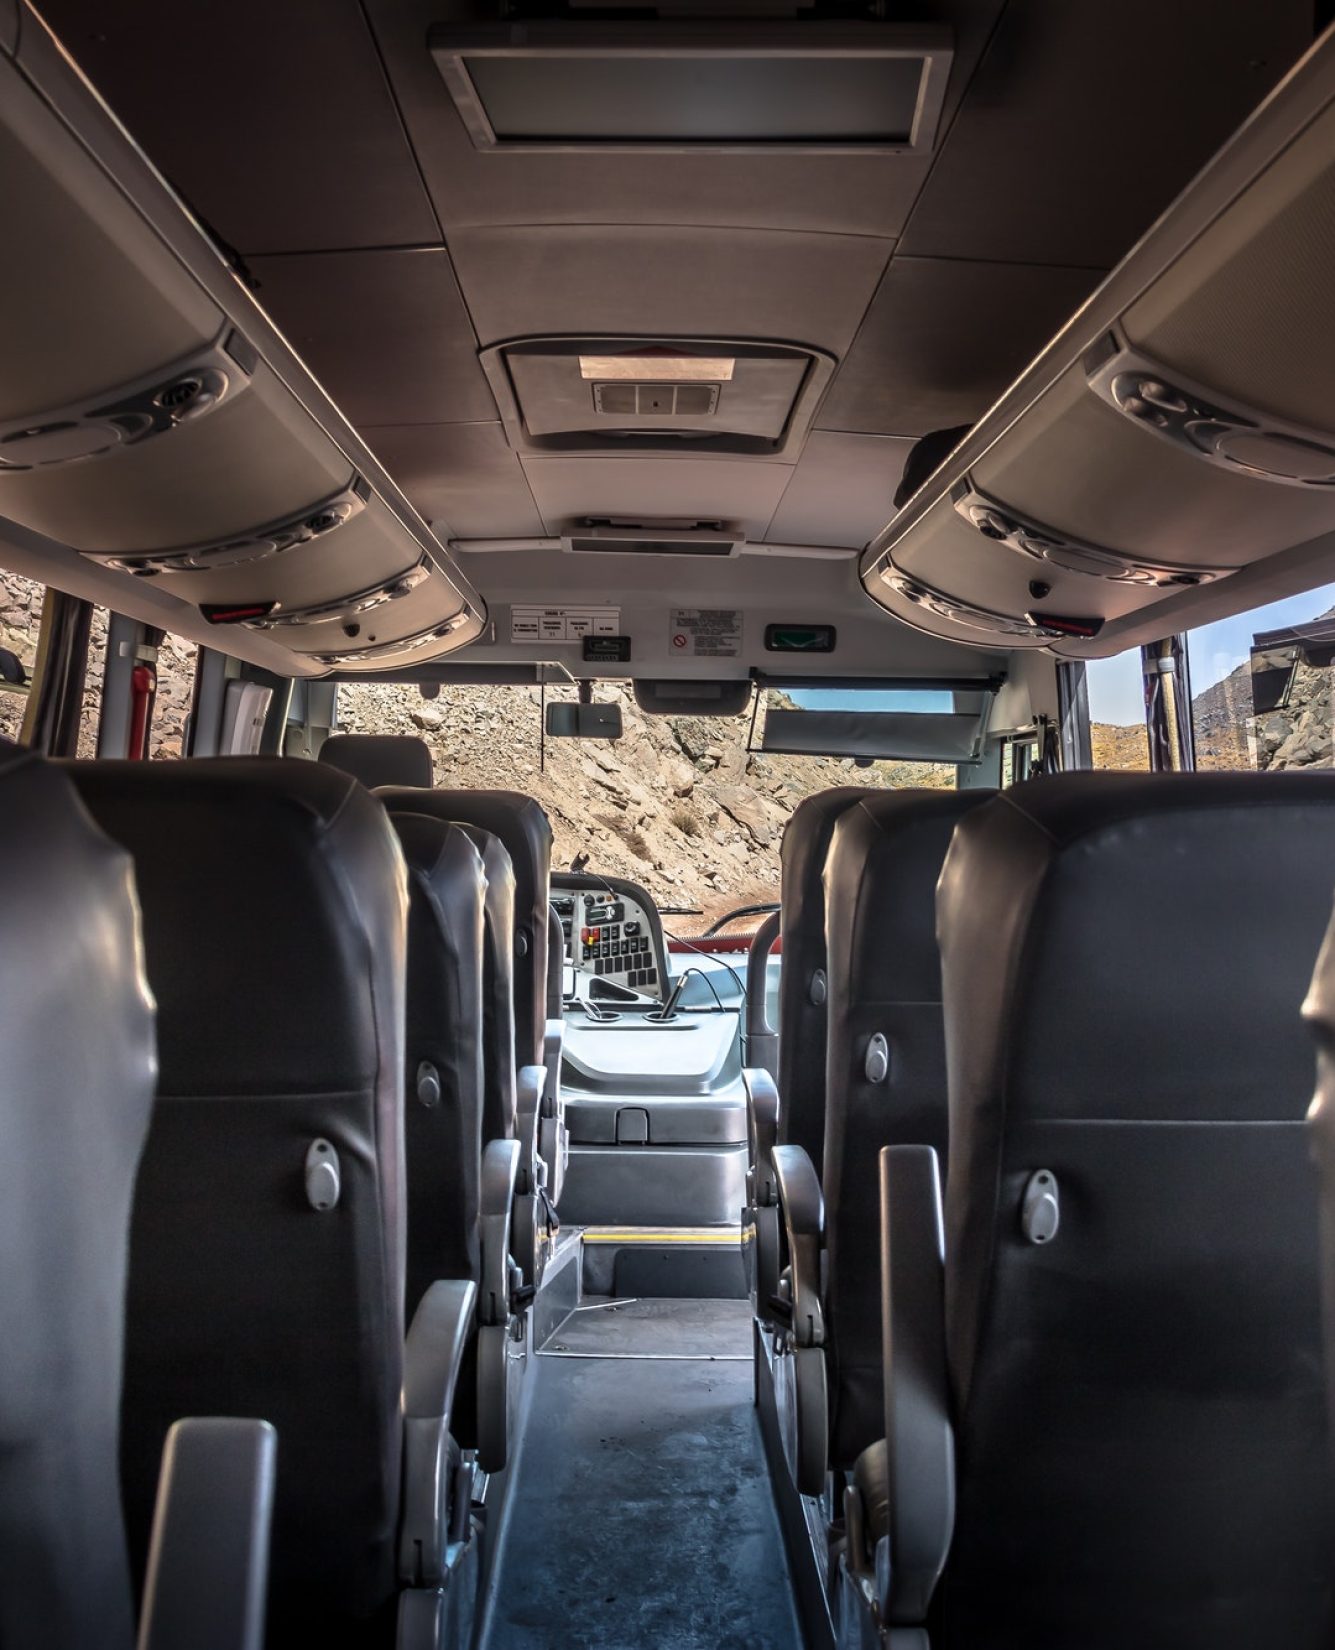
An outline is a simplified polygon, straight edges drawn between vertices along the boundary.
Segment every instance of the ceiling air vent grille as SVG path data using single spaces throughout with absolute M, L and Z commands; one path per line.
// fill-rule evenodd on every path
M 593 385 L 595 411 L 604 416 L 708 417 L 717 411 L 721 385 L 716 383 L 652 383 L 600 382 Z
M 564 547 L 572 552 L 632 555 L 652 555 L 728 557 L 738 554 L 745 539 L 745 529 L 740 524 L 720 522 L 698 523 L 672 520 L 639 523 L 607 519 L 587 521 L 563 536 Z

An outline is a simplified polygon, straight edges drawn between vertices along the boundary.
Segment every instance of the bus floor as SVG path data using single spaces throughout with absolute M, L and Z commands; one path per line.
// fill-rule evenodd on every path
M 749 1304 L 741 1301 L 641 1300 L 591 1302 L 572 1315 L 537 1357 L 532 1402 L 515 1469 L 514 1498 L 493 1573 L 483 1650 L 801 1650 L 802 1638 L 753 1400 Z

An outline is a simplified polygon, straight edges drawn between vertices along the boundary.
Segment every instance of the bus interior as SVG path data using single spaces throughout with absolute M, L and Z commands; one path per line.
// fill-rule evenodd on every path
M 1335 28 L 1324 0 L 0 0 L 0 1333 L 0 1644 L 7 1650 L 1261 1650 L 1335 1646 L 1335 738 Z

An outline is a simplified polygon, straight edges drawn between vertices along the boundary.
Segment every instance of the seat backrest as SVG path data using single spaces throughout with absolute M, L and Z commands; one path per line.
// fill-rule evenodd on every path
M 131 861 L 93 823 L 64 774 L 40 758 L 0 740 L 0 1043 L 4 1064 L 4 1098 L 0 1110 L 0 1563 L 0 1642 L 9 1650 L 129 1650 L 133 1620 L 117 1461 L 125 1291 L 132 1193 L 152 1101 L 155 1067 L 153 1010 L 145 979 Z
M 943 1582 L 944 1644 L 1078 1644 L 1086 1650 L 1329 1646 L 1332 1632 L 1332 1499 L 1320 1345 L 1316 1187 L 1303 1120 L 1311 1090 L 1311 1049 L 1298 1015 L 1335 884 L 1335 774 L 1063 775 L 1020 785 L 962 819 L 945 863 L 938 903 L 950 1100 L 950 1152 L 946 1198 L 946 1324 L 959 1465 L 956 1535 Z M 1041 1171 L 1053 1177 L 1059 1223 L 1053 1236 L 1037 1201 Z
M 390 785 L 431 788 L 434 782 L 434 767 L 430 749 L 426 742 L 414 736 L 386 735 L 333 734 L 326 738 L 319 750 L 318 760 L 356 778 L 369 789 Z
M 408 1237 L 405 1317 L 410 1321 L 425 1291 L 438 1279 L 480 1278 L 479 1205 L 483 1095 L 483 939 L 485 879 L 481 857 L 464 829 L 422 815 L 393 814 L 391 818 L 408 866 L 409 908 L 405 1083 L 405 1134 Z
M 515 1131 L 516 1101 L 514 1011 L 514 872 L 508 851 L 497 835 L 465 822 L 456 822 L 471 840 L 481 858 L 484 875 L 483 980 L 482 1045 L 484 1092 L 482 1118 L 482 1142 L 513 1137 Z M 388 804 L 392 818 L 398 818 L 400 807 L 391 791 L 377 793 Z M 411 800 L 401 806 L 411 808 Z
M 392 811 L 416 811 L 483 829 L 498 837 L 511 858 L 515 883 L 514 976 L 515 1059 L 518 1066 L 541 1065 L 544 1056 L 548 953 L 548 913 L 552 832 L 546 813 L 534 799 L 517 792 L 501 790 L 411 790 L 392 785 L 377 792 Z
M 548 964 L 545 1013 L 549 1021 L 563 1018 L 564 1006 L 565 959 L 566 948 L 565 935 L 560 916 L 554 905 L 549 904 L 548 923 Z
M 781 849 L 781 913 L 782 957 L 780 970 L 778 1043 L 779 1141 L 805 1148 L 819 1176 L 822 1166 L 824 1131 L 828 993 L 823 872 L 830 838 L 839 815 L 868 793 L 866 786 L 833 788 L 805 798 L 795 807 L 783 834 Z
M 978 790 L 866 791 L 835 820 L 824 871 L 828 985 L 828 1034 L 823 1189 L 826 1211 L 826 1331 L 831 1460 L 847 1466 L 884 1431 L 880 1253 L 875 1237 L 879 1223 L 878 1152 L 887 1145 L 932 1144 L 945 1160 L 947 1101 L 939 952 L 936 940 L 936 887 L 956 822 L 994 793 Z
M 1304 1016 L 1316 1037 L 1318 1052 L 1316 1092 L 1308 1116 L 1314 1155 L 1321 1179 L 1321 1229 L 1327 1388 L 1333 1436 L 1335 1432 L 1335 917 L 1327 929 L 1304 1006 Z
M 76 762 L 68 768 L 97 823 L 132 853 L 143 912 L 148 975 L 159 1004 L 160 1086 L 135 1198 L 129 1288 L 122 1462 L 130 1539 L 142 1563 L 159 1451 L 169 1423 L 182 1414 L 257 1415 L 274 1423 L 280 1440 L 270 1585 L 270 1643 L 389 1610 L 395 1593 L 400 1466 L 405 1222 L 402 1099 L 407 892 L 403 858 L 385 812 L 357 782 L 327 765 L 276 758 L 219 758 L 156 763 Z M 338 1202 L 327 1208 L 328 1174 L 321 1162 L 337 1164 Z

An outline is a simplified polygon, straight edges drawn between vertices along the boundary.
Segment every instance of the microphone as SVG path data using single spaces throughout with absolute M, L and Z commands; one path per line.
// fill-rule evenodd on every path
M 688 977 L 700 971 L 692 967 L 687 967 L 678 977 L 669 996 L 660 1009 L 647 1012 L 644 1018 L 657 1022 L 667 1021 L 674 1017 L 676 1009 L 683 993 Z

